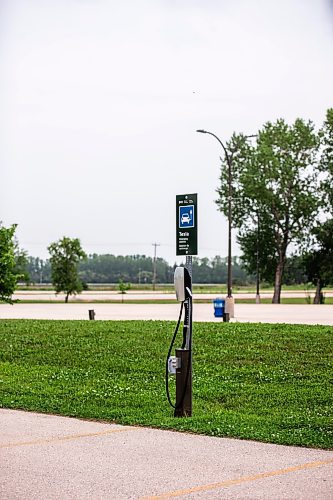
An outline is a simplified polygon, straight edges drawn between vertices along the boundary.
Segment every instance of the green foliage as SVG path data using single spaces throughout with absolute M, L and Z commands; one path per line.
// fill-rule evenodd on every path
M 333 448 L 333 434 L 332 419 L 333 397 L 331 382 L 333 374 L 332 326 L 285 325 L 281 324 L 199 323 L 194 325 L 193 396 L 193 417 L 185 419 L 173 418 L 173 412 L 166 400 L 164 382 L 165 358 L 174 327 L 174 322 L 148 321 L 60 321 L 2 320 L 0 324 L 0 406 L 112 421 L 119 423 L 161 427 L 218 436 L 226 436 L 285 444 L 326 448 Z
M 284 284 L 289 285 L 298 285 L 303 284 L 307 288 L 309 284 L 309 280 L 304 261 L 303 255 L 291 255 L 293 256 L 287 257 L 285 267 L 283 280 Z
M 237 239 L 242 251 L 241 261 L 244 268 L 249 274 L 255 274 L 257 269 L 257 263 L 259 268 L 260 279 L 270 283 L 274 283 L 276 266 L 277 268 L 278 257 L 277 253 L 272 242 L 274 239 L 274 229 L 272 225 L 266 224 L 265 225 L 261 219 L 261 224 L 254 229 L 248 228 L 240 228 Z
M 122 279 L 118 281 L 120 282 L 119 283 L 118 286 L 121 294 L 125 294 L 131 287 L 131 284 L 129 283 L 124 283 Z
M 195 283 L 202 284 L 214 283 L 221 284 L 227 282 L 227 258 L 221 258 L 219 255 L 212 258 L 213 259 L 193 257 L 193 275 Z M 232 261 L 233 277 L 233 284 L 244 285 L 251 281 L 251 276 L 244 270 L 238 257 L 233 257 Z
M 333 216 L 333 147 L 333 108 L 327 110 L 325 123 L 321 131 L 321 140 L 323 151 L 321 156 L 320 165 L 321 171 L 323 172 L 324 176 L 322 183 L 322 190 L 325 195 L 326 210 Z
M 122 295 L 122 302 L 124 302 L 124 294 L 126 294 L 127 290 L 129 290 L 131 288 L 131 284 L 129 283 L 124 283 L 122 279 L 120 279 L 118 284 L 119 290 Z
M 51 266 L 49 260 L 44 260 L 38 257 L 29 256 L 27 264 L 27 271 L 30 278 L 30 282 L 36 284 L 47 283 L 51 283 Z
M 324 299 L 322 289 L 326 286 L 333 283 L 333 108 L 327 110 L 325 122 L 319 134 L 321 145 L 321 155 L 319 164 L 319 168 L 321 173 L 320 180 L 320 195 L 322 198 L 322 206 L 323 212 L 326 216 L 326 220 L 317 223 L 312 229 L 311 235 L 313 239 L 312 245 L 307 247 L 306 252 L 302 255 L 302 260 L 307 276 L 307 280 L 316 285 L 316 291 L 314 303 L 322 303 Z
M 292 242 L 298 246 L 306 239 L 315 220 L 315 216 L 320 205 L 317 155 L 319 146 L 319 139 L 312 123 L 298 119 L 290 126 L 281 118 L 274 123 L 267 122 L 259 132 L 256 145 L 250 145 L 242 134 L 234 134 L 227 145 L 231 155 L 232 167 L 232 209 L 233 225 L 240 229 L 239 240 L 244 253 L 243 258 L 247 263 L 248 270 L 254 271 L 253 251 L 255 234 L 259 219 L 260 229 L 260 255 L 263 277 L 269 280 L 272 266 L 274 264 L 275 286 L 273 302 L 279 302 L 280 298 L 282 279 L 288 246 Z M 222 166 L 217 204 L 226 216 L 228 212 L 228 177 L 225 159 Z
M 24 282 L 28 285 L 30 282 L 30 276 L 28 270 L 28 255 L 26 251 L 20 248 L 17 241 L 15 241 L 15 252 L 14 250 L 15 258 L 15 272 L 18 276 L 19 281 Z
M 313 303 L 321 303 L 323 299 L 322 288 L 330 284 L 333 284 L 333 219 L 330 219 L 325 222 L 314 229 L 313 233 L 316 239 L 316 248 L 306 253 L 303 257 L 304 264 L 307 272 L 308 280 L 317 286 L 316 295 Z
M 94 254 L 89 256 L 86 260 L 80 262 L 78 267 L 80 276 L 83 281 L 87 283 L 118 283 L 120 279 L 134 284 L 147 285 L 151 284 L 153 279 L 153 263 L 152 258 L 143 255 L 125 256 L 117 256 L 109 254 L 100 255 Z M 193 270 L 196 283 L 225 283 L 227 274 L 226 259 L 216 255 L 213 259 L 203 258 L 193 258 Z M 27 268 L 32 283 L 47 283 L 51 281 L 51 270 L 50 261 L 29 256 Z M 156 266 L 157 270 L 157 283 L 173 283 L 174 267 L 169 265 L 164 259 L 157 258 Z M 251 279 L 241 266 L 239 260 L 236 256 L 233 260 L 233 274 L 235 283 L 245 284 Z
M 19 276 L 16 271 L 15 250 L 15 244 L 14 235 L 17 226 L 15 224 L 7 228 L 0 224 L 0 300 L 9 303 L 13 304 L 12 295 L 16 288 Z
M 84 289 L 84 284 L 80 278 L 78 272 L 78 263 L 86 258 L 86 253 L 81 249 L 80 239 L 71 239 L 67 237 L 64 237 L 57 242 L 52 243 L 48 248 L 48 250 L 51 256 L 50 261 L 52 272 L 52 282 L 57 293 L 64 292 L 66 295 L 65 302 L 68 302 L 69 295 L 80 293 Z
M 120 279 L 130 282 L 144 284 L 152 283 L 153 275 L 153 259 L 144 255 L 120 256 L 109 254 L 100 255 L 96 254 L 88 255 L 87 260 L 80 263 L 80 272 L 85 282 L 92 283 L 118 283 Z M 165 260 L 158 258 L 156 260 L 156 268 L 158 281 L 164 283 L 170 282 L 171 279 L 170 268 Z

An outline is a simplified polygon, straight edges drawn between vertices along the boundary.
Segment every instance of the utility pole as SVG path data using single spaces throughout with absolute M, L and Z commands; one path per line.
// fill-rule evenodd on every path
M 157 246 L 160 246 L 160 244 L 156 243 L 151 244 L 154 246 L 154 251 L 153 268 L 153 291 L 155 291 L 156 285 L 156 262 Z

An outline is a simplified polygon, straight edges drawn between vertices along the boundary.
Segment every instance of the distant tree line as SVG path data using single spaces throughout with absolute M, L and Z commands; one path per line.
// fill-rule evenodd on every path
M 80 240 L 65 237 L 49 245 L 50 259 L 43 260 L 37 257 L 28 256 L 26 252 L 20 249 L 14 236 L 16 225 L 6 228 L 0 224 L 0 301 L 12 302 L 12 297 L 18 282 L 29 284 L 52 283 L 57 292 L 65 292 L 67 302 L 70 295 L 76 294 L 87 288 L 87 283 L 116 283 L 127 289 L 131 284 L 153 284 L 153 258 L 142 255 L 126 256 L 102 255 L 94 254 L 87 256 L 81 247 Z M 333 260 L 332 256 L 333 242 L 333 226 L 330 220 L 318 226 L 317 242 L 321 242 L 317 248 L 302 255 L 295 255 L 286 258 L 282 282 L 289 285 L 298 284 L 314 284 L 318 292 L 318 276 L 320 276 L 320 289 L 315 298 L 319 304 L 323 300 L 322 287 L 333 284 Z M 227 280 L 227 259 L 217 256 L 212 259 L 193 257 L 193 272 L 194 282 L 200 284 L 225 284 Z M 234 256 L 232 265 L 234 285 L 245 285 L 254 283 L 256 275 L 249 272 L 243 255 L 240 259 Z M 176 264 L 170 266 L 163 258 L 158 258 L 156 264 L 156 283 L 172 283 Z M 268 279 L 265 284 L 273 284 Z
M 110 254 L 99 255 L 94 253 L 85 260 L 78 263 L 78 274 L 84 284 L 90 283 L 95 284 L 127 282 L 134 284 L 152 284 L 153 278 L 153 259 L 144 255 L 124 256 L 117 256 Z M 329 258 L 330 252 L 318 251 L 314 253 L 308 253 L 303 256 L 297 255 L 287 257 L 283 278 L 283 285 L 317 284 L 317 277 L 322 260 Z M 13 268 L 19 282 L 38 285 L 52 283 L 52 273 L 51 260 L 27 255 L 20 249 L 16 255 L 16 263 Z M 216 255 L 213 259 L 193 257 L 193 272 L 194 282 L 200 284 L 225 284 L 227 280 L 227 259 Z M 233 284 L 239 286 L 253 284 L 256 278 L 255 272 L 248 272 L 241 256 L 232 258 Z M 158 258 L 156 263 L 157 275 L 157 283 L 172 283 L 176 264 L 171 266 L 163 258 Z M 326 264 L 326 273 L 323 277 L 322 281 L 325 286 L 333 285 L 333 261 Z M 272 285 L 273 279 L 265 281 L 265 285 Z
M 79 263 L 78 267 L 79 275 L 84 283 L 100 284 L 107 283 L 118 283 L 122 281 L 134 284 L 152 284 L 153 278 L 153 259 L 144 255 L 124 256 L 117 256 L 110 254 L 93 254 L 88 256 L 86 260 Z M 297 255 L 290 256 L 286 258 L 283 280 L 283 285 L 306 285 L 310 283 L 316 286 L 317 280 L 318 268 L 321 262 L 316 253 L 307 254 L 303 256 Z M 213 259 L 193 257 L 193 272 L 194 282 L 200 284 L 225 284 L 227 280 L 227 259 L 216 255 Z M 27 256 L 26 264 L 17 271 L 20 276 L 20 281 L 33 284 L 52 283 L 51 271 L 51 263 L 49 259 L 44 260 L 37 257 Z M 253 284 L 256 279 L 255 270 L 251 272 L 247 271 L 241 257 L 233 257 L 232 262 L 233 284 L 239 286 Z M 157 283 L 172 283 L 176 264 L 171 266 L 163 258 L 158 258 L 156 263 L 157 273 Z M 333 269 L 330 274 L 325 275 L 325 286 L 333 285 Z M 322 253 L 318 254 L 323 260 L 330 252 Z M 274 280 L 273 275 L 271 280 L 264 281 L 266 285 L 271 285 Z M 309 262 L 310 256 L 316 262 Z M 22 262 L 22 253 L 19 258 Z
M 153 280 L 153 258 L 144 255 L 118 256 L 110 254 L 91 254 L 86 259 L 79 262 L 78 267 L 79 276 L 84 283 L 118 283 L 121 281 L 137 284 L 152 284 Z M 214 283 L 225 283 L 227 278 L 227 259 L 217 256 L 211 259 L 193 257 L 193 272 L 194 282 L 203 284 Z M 36 284 L 47 283 L 52 282 L 52 271 L 50 259 L 45 260 L 35 257 L 28 256 L 26 264 L 25 272 L 29 282 Z M 157 258 L 156 263 L 156 283 L 172 283 L 176 264 L 172 266 L 161 258 Z M 253 281 L 253 276 L 249 275 L 242 267 L 238 257 L 233 257 L 233 279 L 235 284 L 246 284 Z

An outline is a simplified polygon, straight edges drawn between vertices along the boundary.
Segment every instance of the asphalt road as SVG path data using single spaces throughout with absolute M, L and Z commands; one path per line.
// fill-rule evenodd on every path
M 195 435 L 146 428 L 122 426 L 48 415 L 1 409 L 0 414 L 0 498 L 5 499 L 154 499 L 177 497 L 187 499 L 241 499 L 245 498 L 260 499 L 329 500 L 333 498 L 333 452 Z

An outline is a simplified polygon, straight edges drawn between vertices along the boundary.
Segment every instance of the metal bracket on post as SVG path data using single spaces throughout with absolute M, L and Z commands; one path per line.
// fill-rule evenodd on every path
M 176 357 L 177 356 L 170 356 L 168 360 L 168 370 L 169 374 L 175 375 L 176 374 L 176 370 L 180 368 L 181 366 L 181 359 Z

